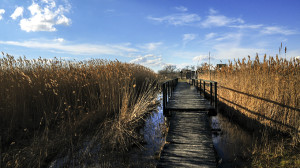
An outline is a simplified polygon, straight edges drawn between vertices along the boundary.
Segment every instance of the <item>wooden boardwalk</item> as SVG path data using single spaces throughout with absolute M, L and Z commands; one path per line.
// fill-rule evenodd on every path
M 212 109 L 209 102 L 199 95 L 195 87 L 190 85 L 186 83 L 178 83 L 177 87 L 176 87 L 172 97 L 167 105 L 167 109 L 170 110 L 171 116 L 169 119 L 170 120 L 169 131 L 167 136 L 166 143 L 161 154 L 160 161 L 156 167 L 216 167 L 216 161 L 214 152 L 211 132 L 208 120 L 207 110 Z
M 197 93 L 196 87 L 184 82 L 179 82 L 176 87 L 175 90 L 166 107 L 166 110 L 188 111 L 205 111 L 214 110 L 214 107 L 210 105 L 210 102 L 206 100 L 203 96 L 202 97 L 198 91 Z

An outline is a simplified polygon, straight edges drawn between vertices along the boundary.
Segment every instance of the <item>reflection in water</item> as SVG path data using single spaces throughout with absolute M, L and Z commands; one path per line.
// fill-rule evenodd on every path
M 218 167 L 226 167 L 224 168 L 231 167 L 250 167 L 250 160 L 252 144 L 255 140 L 255 136 L 251 133 L 246 131 L 236 124 L 231 121 L 220 113 L 217 114 L 219 115 L 211 117 L 211 125 L 213 130 L 219 130 L 217 131 L 213 131 L 213 135 L 212 135 L 214 146 L 218 155 L 219 165 Z
M 161 103 L 158 107 L 157 112 L 153 112 L 146 120 L 144 130 L 144 138 L 147 143 L 144 147 L 146 148 L 146 152 L 151 155 L 153 156 L 157 151 L 158 153 L 160 149 L 163 144 L 164 144 L 165 140 L 165 136 L 163 134 L 165 133 L 163 133 L 166 128 L 165 124 L 165 120 L 163 114 L 162 102 Z M 163 95 L 159 95 L 159 100 L 162 101 L 162 96 Z
M 162 99 L 162 95 L 160 94 L 157 99 L 161 102 L 159 106 L 158 104 L 157 110 L 153 112 L 145 119 L 145 123 L 144 127 L 140 130 L 142 135 L 144 136 L 144 141 L 146 142 L 143 146 L 143 150 L 138 149 L 134 150 L 134 149 L 129 152 L 127 156 L 131 162 L 131 163 L 125 166 L 130 167 L 156 167 L 158 160 L 159 153 L 161 149 L 165 142 L 165 132 L 166 128 L 165 121 L 165 117 L 163 116 Z M 137 160 L 139 162 L 135 164 L 134 164 Z

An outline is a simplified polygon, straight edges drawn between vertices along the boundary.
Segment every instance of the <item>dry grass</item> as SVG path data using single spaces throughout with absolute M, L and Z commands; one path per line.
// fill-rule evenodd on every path
M 233 109 L 241 113 L 249 119 L 242 117 L 242 123 L 247 123 L 246 127 L 254 129 L 258 129 L 257 122 L 267 126 L 263 128 L 261 139 L 256 142 L 252 152 L 252 167 L 299 167 L 300 163 L 299 159 L 300 123 L 300 59 L 294 59 L 288 60 L 277 57 L 268 57 L 264 56 L 264 60 L 260 61 L 257 54 L 255 60 L 251 60 L 249 55 L 248 59 L 236 60 L 233 62 L 229 62 L 227 66 L 220 69 L 214 69 L 211 74 L 211 79 L 218 82 L 218 99 L 228 107 L 225 109 Z M 199 78 L 210 80 L 208 69 L 208 66 L 203 66 Z M 224 111 L 234 117 L 241 115 L 230 110 Z M 282 134 L 274 133 L 274 129 L 284 133 Z
M 251 60 L 249 55 L 248 61 L 246 58 L 232 62 L 229 62 L 228 66 L 212 71 L 211 79 L 218 82 L 218 93 L 220 101 L 244 114 L 248 117 L 256 120 L 265 125 L 278 130 L 289 133 L 297 141 L 299 141 L 300 121 L 300 60 L 298 59 L 291 59 L 290 61 L 276 57 L 277 58 L 269 57 L 268 60 L 265 54 L 264 59 L 261 63 L 257 54 L 255 60 Z M 199 78 L 205 79 L 209 79 L 208 66 L 203 67 L 203 73 L 199 73 Z
M 118 149 L 115 147 L 126 149 L 137 136 L 134 130 L 138 125 L 136 123 L 146 115 L 154 106 L 158 89 L 156 81 L 157 77 L 153 71 L 142 66 L 138 65 L 123 63 L 116 61 L 96 60 L 84 61 L 67 61 L 55 58 L 51 60 L 41 58 L 33 60 L 29 60 L 24 57 L 16 59 L 13 56 L 7 55 L 0 58 L 0 124 L 1 134 L 0 132 L 2 151 L 1 164 L 5 167 L 42 167 L 46 165 L 58 154 L 72 153 L 77 150 L 79 143 L 83 141 L 84 137 L 90 134 L 96 133 L 99 137 L 103 137 L 102 143 L 110 140 L 110 149 Z
M 258 140 L 254 143 L 254 146 L 252 152 L 252 167 L 280 167 L 284 168 L 288 167 L 292 168 L 296 168 L 300 167 L 300 155 L 299 151 L 300 145 L 291 145 L 290 139 L 288 138 L 283 137 L 279 135 L 272 136 L 271 137 L 267 131 L 263 131 L 262 134 L 262 139 Z

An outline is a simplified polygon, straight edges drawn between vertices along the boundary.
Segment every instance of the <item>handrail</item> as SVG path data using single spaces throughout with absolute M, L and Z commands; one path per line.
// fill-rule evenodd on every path
M 169 115 L 167 111 L 166 112 L 166 107 L 168 103 L 169 100 L 173 94 L 174 91 L 176 86 L 177 86 L 178 82 L 178 78 L 176 78 L 171 80 L 170 80 L 163 83 L 161 87 L 162 87 L 163 97 L 163 112 L 165 116 L 168 116 Z
M 199 80 L 212 83 L 218 83 L 215 81 L 208 80 L 200 79 L 193 79 L 195 80 Z
M 217 88 L 217 82 L 215 81 L 200 79 L 191 79 L 192 83 L 189 84 L 191 84 L 197 88 L 197 91 L 200 91 L 200 96 L 202 92 L 204 97 L 205 98 L 209 98 L 210 100 L 210 104 L 214 106 L 214 107 L 216 110 L 218 105 Z M 206 85 L 209 85 L 209 94 L 206 93 Z

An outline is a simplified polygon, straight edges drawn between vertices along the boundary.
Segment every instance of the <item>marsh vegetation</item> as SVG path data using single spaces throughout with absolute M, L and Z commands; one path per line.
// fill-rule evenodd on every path
M 6 167 L 43 167 L 48 165 L 57 158 L 69 158 L 61 164 L 74 165 L 89 164 L 94 156 L 92 152 L 115 151 L 122 154 L 134 146 L 139 146 L 143 138 L 139 135 L 139 130 L 146 116 L 151 112 L 156 110 L 158 102 L 157 95 L 159 90 L 157 76 L 152 70 L 139 65 L 97 59 L 86 61 L 70 61 L 59 59 L 26 59 L 25 57 L 15 58 L 9 55 L 4 55 L 0 60 L 0 123 L 1 135 L 1 166 Z
M 251 131 L 259 131 L 262 136 L 253 144 L 252 153 L 252 166 L 257 167 L 272 167 L 276 166 L 289 167 L 296 167 L 300 165 L 299 141 L 300 133 L 300 60 L 295 58 L 288 60 L 277 57 L 268 57 L 265 55 L 263 61 L 260 61 L 258 54 L 253 61 L 250 57 L 229 62 L 226 66 L 216 68 L 210 72 L 207 64 L 201 67 L 199 71 L 198 77 L 202 79 L 210 79 L 218 82 L 218 96 L 223 113 L 231 119 L 236 121 L 245 128 Z

